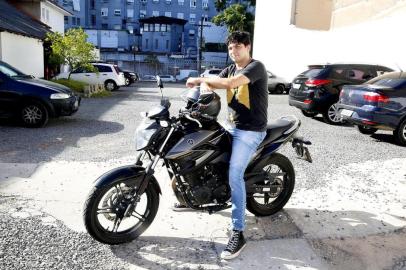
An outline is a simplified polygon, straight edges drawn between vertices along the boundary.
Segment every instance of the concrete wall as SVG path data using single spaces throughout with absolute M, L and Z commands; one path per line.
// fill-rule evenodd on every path
M 329 31 L 318 31 L 301 29 L 290 24 L 291 14 L 291 1 L 275 1 L 257 0 L 253 57 L 264 62 L 269 70 L 290 80 L 295 76 L 306 69 L 308 64 L 332 62 L 355 62 L 383 64 L 393 68 L 399 66 L 406 71 L 406 57 L 403 52 L 406 47 L 406 37 L 401 32 L 402 26 L 406 25 L 406 9 L 391 13 L 355 25 L 333 29 Z
M 293 0 L 292 10 L 294 17 L 294 24 L 300 28 L 320 30 L 326 30 L 330 29 L 331 18 L 333 7 L 333 0 Z
M 0 32 L 0 60 L 5 62 L 13 66 L 18 69 L 27 74 L 33 75 L 37 77 L 44 77 L 44 61 L 43 46 L 42 41 L 32 38 L 22 36 L 6 32 Z

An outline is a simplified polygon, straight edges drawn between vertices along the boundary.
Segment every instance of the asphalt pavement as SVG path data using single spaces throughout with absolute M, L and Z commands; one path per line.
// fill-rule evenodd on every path
M 249 241 L 246 249 L 239 258 L 228 262 L 218 258 L 227 241 L 227 230 L 230 220 L 230 210 L 211 215 L 200 212 L 173 213 L 170 208 L 174 200 L 170 190 L 167 173 L 161 169 L 156 173 L 163 192 L 159 212 L 153 224 L 138 240 L 124 245 L 108 246 L 96 242 L 85 232 L 81 216 L 84 199 L 98 176 L 112 168 L 135 162 L 134 132 L 141 119 L 140 113 L 159 103 L 161 95 L 153 83 L 143 83 L 115 91 L 111 97 L 99 99 L 84 99 L 78 113 L 72 116 L 51 120 L 45 129 L 26 129 L 4 122 L 0 127 L 0 269 L 406 269 L 406 194 L 406 148 L 396 145 L 390 132 L 379 131 L 373 136 L 361 135 L 352 125 L 334 126 L 325 124 L 320 118 L 311 119 L 303 116 L 298 109 L 287 106 L 287 95 L 269 95 L 269 119 L 274 119 L 286 115 L 295 115 L 303 122 L 299 132 L 314 143 L 309 147 L 313 158 L 312 164 L 296 158 L 293 149 L 287 145 L 280 151 L 291 159 L 296 171 L 296 187 L 291 199 L 283 211 L 271 217 L 257 218 L 248 213 L 246 234 Z M 185 89 L 182 85 L 170 84 L 165 87 L 163 94 L 171 99 L 171 113 L 176 113 L 184 103 L 180 95 Z M 223 107 L 220 119 L 224 119 L 226 106 L 224 93 L 220 93 Z

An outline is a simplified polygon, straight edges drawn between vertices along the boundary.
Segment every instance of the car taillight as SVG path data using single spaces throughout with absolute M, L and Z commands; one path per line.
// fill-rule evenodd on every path
M 311 104 L 312 102 L 313 101 L 309 99 L 305 99 L 307 100 L 304 100 L 304 104 Z
M 311 87 L 315 87 L 320 86 L 331 83 L 332 82 L 331 80 L 321 79 L 310 79 L 305 82 L 305 84 L 306 86 Z
M 363 95 L 363 99 L 369 102 L 386 103 L 388 103 L 390 98 L 382 94 L 372 92 L 368 92 Z

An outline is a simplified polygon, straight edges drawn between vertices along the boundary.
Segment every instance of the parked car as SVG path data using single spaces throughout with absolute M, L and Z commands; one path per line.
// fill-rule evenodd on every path
M 193 70 L 183 69 L 185 70 L 180 70 L 178 75 L 176 75 L 176 80 L 179 81 L 185 81 L 190 77 L 198 77 L 199 75 L 197 70 Z
M 132 84 L 133 83 L 134 83 L 139 80 L 138 74 L 134 72 L 130 71 L 122 71 L 124 75 L 125 79 L 125 85 L 128 86 Z
M 406 146 L 406 74 L 403 72 L 392 72 L 375 78 L 362 85 L 354 85 L 344 86 L 341 92 L 338 107 L 339 114 L 346 120 L 357 125 L 360 132 L 364 134 L 374 134 L 378 129 L 391 130 L 397 142 L 402 145 Z
M 163 83 L 164 82 L 176 82 L 176 80 L 174 76 L 170 75 L 159 75 Z
M 73 80 L 81 81 L 90 84 L 104 84 L 105 88 L 110 91 L 117 90 L 121 86 L 125 86 L 125 79 L 124 74 L 117 65 L 110 64 L 104 63 L 91 63 L 98 71 L 98 72 L 89 71 L 83 68 L 78 68 L 73 71 L 70 78 Z M 60 79 L 63 78 L 67 79 L 69 74 L 67 71 L 56 76 L 56 79 Z
M 0 61 L 0 118 L 17 118 L 26 127 L 44 127 L 50 117 L 67 116 L 74 114 L 79 109 L 81 98 L 75 95 L 72 90 L 65 86 L 45 80 L 38 79 L 30 75 L 27 75 L 4 62 Z
M 290 83 L 286 80 L 285 79 L 274 74 L 269 71 L 267 71 L 268 75 L 268 90 L 269 94 L 275 93 L 277 94 L 281 94 L 285 92 L 288 93 L 291 87 L 291 83 Z
M 205 70 L 201 75 L 200 73 L 200 77 L 216 77 L 221 73 L 222 69 L 212 68 L 214 69 L 209 69 Z
M 156 76 L 152 75 L 146 75 L 142 76 L 142 81 L 156 81 Z
M 341 90 L 344 85 L 357 84 L 361 84 L 379 75 L 393 70 L 385 66 L 361 64 L 326 64 L 322 65 L 310 65 L 309 69 L 300 74 L 293 80 L 291 89 L 289 93 L 289 105 L 299 108 L 305 116 L 312 117 L 320 113 L 322 114 L 325 121 L 330 124 L 340 124 L 342 121 L 340 116 L 337 112 L 337 103 L 339 99 L 339 95 Z

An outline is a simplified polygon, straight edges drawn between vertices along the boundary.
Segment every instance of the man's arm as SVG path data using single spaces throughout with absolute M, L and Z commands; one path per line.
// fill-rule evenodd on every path
M 197 86 L 203 83 L 207 84 L 209 88 L 209 90 L 220 89 L 230 89 L 235 88 L 244 84 L 248 84 L 250 82 L 249 78 L 242 74 L 239 74 L 239 75 L 228 78 L 212 77 L 207 78 L 199 77 L 189 78 L 186 83 L 186 86 L 190 88 Z

